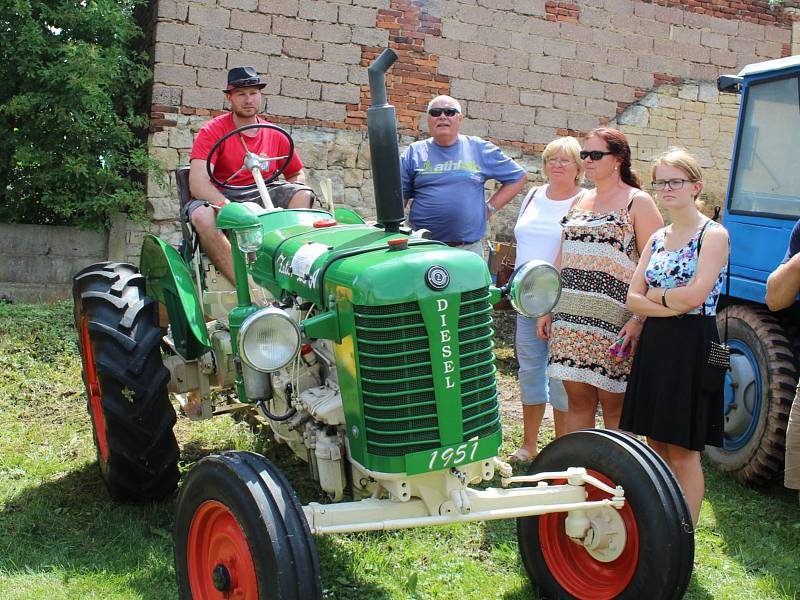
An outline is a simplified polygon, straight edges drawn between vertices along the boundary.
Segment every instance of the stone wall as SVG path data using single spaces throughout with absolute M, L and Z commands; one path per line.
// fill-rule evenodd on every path
M 268 76 L 264 111 L 274 121 L 288 127 L 296 139 L 312 182 L 331 176 L 337 200 L 368 216 L 373 213 L 365 134 L 365 111 L 370 102 L 365 67 L 384 47 L 393 47 L 400 57 L 388 78 L 390 102 L 396 105 L 403 144 L 424 135 L 422 115 L 429 97 L 445 92 L 462 100 L 466 115 L 463 132 L 488 137 L 521 161 L 536 182 L 540 177 L 537 157 L 546 143 L 559 135 L 583 133 L 606 123 L 629 132 L 639 170 L 648 173 L 647 163 L 659 151 L 677 143 L 696 151 L 708 173 L 708 199 L 715 204 L 723 198 L 738 97 L 717 95 L 715 81 L 721 73 L 734 73 L 747 64 L 788 55 L 794 49 L 792 11 L 779 4 L 772 11 L 766 1 L 704 0 L 585 0 L 579 3 L 550 0 L 155 0 L 151 148 L 168 169 L 187 160 L 193 134 L 205 120 L 224 110 L 222 88 L 228 67 L 249 63 Z M 154 232 L 174 240 L 177 203 L 173 192 L 150 183 L 149 192 Z M 124 223 L 125 257 L 135 258 L 141 233 Z M 493 235 L 507 237 L 515 210 L 510 207 L 493 225 Z
M 712 214 L 713 206 L 721 206 L 727 189 L 729 170 L 739 106 L 739 95 L 718 93 L 715 82 L 688 82 L 681 85 L 664 85 L 646 95 L 617 118 L 613 123 L 626 133 L 631 144 L 637 167 L 644 180 L 648 182 L 652 160 L 671 146 L 683 146 L 697 157 L 704 171 L 705 187 L 701 197 L 707 206 L 706 213 Z
M 70 227 L 10 224 L 0 224 L 0 301 L 27 302 L 47 302 L 71 298 L 72 278 L 74 274 L 88 265 L 105 260 L 107 255 L 107 234 L 85 231 Z

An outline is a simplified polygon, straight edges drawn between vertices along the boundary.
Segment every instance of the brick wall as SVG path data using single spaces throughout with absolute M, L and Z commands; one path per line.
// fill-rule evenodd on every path
M 313 182 L 330 176 L 339 200 L 368 215 L 372 213 L 365 112 L 370 101 L 365 68 L 384 47 L 392 47 L 401 56 L 388 77 L 390 102 L 396 105 L 403 144 L 425 135 L 421 115 L 430 96 L 446 92 L 462 101 L 466 115 L 463 131 L 492 139 L 527 166 L 533 180 L 539 179 L 538 155 L 546 143 L 561 134 L 579 134 L 606 123 L 629 132 L 638 166 L 643 172 L 656 152 L 676 143 L 696 151 L 708 172 L 708 199 L 717 204 L 724 194 L 737 98 L 717 95 L 714 83 L 719 74 L 735 72 L 747 64 L 788 55 L 793 51 L 793 10 L 780 5 L 771 11 L 766 0 L 584 0 L 578 3 L 549 0 L 156 0 L 155 14 L 151 130 L 152 151 L 169 168 L 187 160 L 193 134 L 207 118 L 224 110 L 222 88 L 228 67 L 249 63 L 268 76 L 264 110 L 273 121 L 290 127 Z M 175 194 L 150 182 L 151 230 L 174 240 Z M 508 236 L 514 211 L 510 208 L 493 226 L 495 235 Z M 136 255 L 138 234 L 127 224 L 128 255 Z

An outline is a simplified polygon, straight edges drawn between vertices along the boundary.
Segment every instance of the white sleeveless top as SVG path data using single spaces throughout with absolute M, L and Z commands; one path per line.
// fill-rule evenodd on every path
M 543 185 L 530 191 L 523 201 L 514 231 L 517 244 L 515 266 L 519 266 L 532 259 L 544 260 L 553 263 L 560 249 L 563 228 L 561 221 L 577 197 L 582 194 L 583 190 L 571 197 L 563 200 L 552 200 L 547 197 L 548 185 Z

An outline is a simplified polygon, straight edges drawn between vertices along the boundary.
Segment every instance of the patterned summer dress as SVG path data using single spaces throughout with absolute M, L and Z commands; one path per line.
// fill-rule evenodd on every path
M 561 261 L 562 293 L 558 303 L 554 309 L 548 359 L 548 375 L 559 379 L 587 383 L 613 393 L 621 393 L 625 391 L 632 358 L 619 362 L 609 353 L 609 347 L 615 343 L 618 332 L 632 315 L 625 305 L 629 283 L 634 272 L 639 258 L 633 225 L 629 216 L 630 202 L 627 207 L 606 214 L 573 207 L 562 220 L 564 232 Z

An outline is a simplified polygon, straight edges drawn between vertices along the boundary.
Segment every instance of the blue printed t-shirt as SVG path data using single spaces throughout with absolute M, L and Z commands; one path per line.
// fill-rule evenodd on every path
M 800 219 L 792 229 L 786 254 L 781 263 L 782 264 L 787 262 L 796 254 L 800 251 Z
M 525 171 L 495 145 L 478 137 L 459 135 L 456 143 L 450 146 L 438 146 L 432 138 L 412 143 L 401 156 L 401 170 L 404 199 L 414 198 L 409 219 L 415 228 L 424 228 L 430 230 L 433 238 L 440 241 L 474 242 L 483 238 L 486 228 L 486 216 L 484 182 L 492 178 L 503 184 L 516 182 L 525 175 Z

